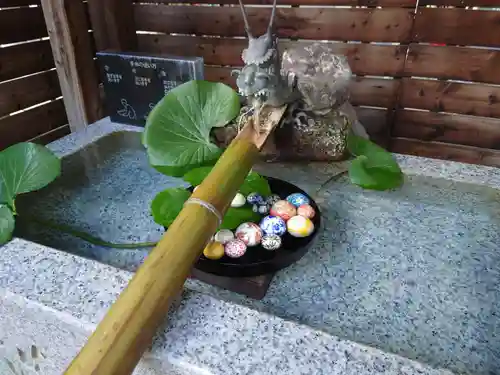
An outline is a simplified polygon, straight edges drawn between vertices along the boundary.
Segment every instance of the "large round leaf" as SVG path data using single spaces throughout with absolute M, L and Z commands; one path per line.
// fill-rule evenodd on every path
M 352 161 L 349 171 L 349 175 L 351 182 L 366 189 L 379 190 L 389 190 L 400 186 L 403 182 L 403 173 L 392 171 L 391 169 L 379 168 L 373 168 L 367 167 L 367 163 L 368 159 L 365 155 L 361 155 Z
M 170 188 L 158 193 L 151 203 L 151 211 L 155 222 L 165 227 L 169 227 L 174 221 L 181 211 L 185 203 L 191 195 L 189 191 L 183 188 Z M 242 223 L 251 221 L 256 223 L 261 217 L 249 207 L 230 207 L 224 216 L 223 221 L 219 229 L 235 229 Z
M 388 170 L 398 174 L 402 172 L 397 162 L 394 158 L 392 154 L 376 144 L 362 137 L 350 133 L 347 139 L 347 145 L 349 152 L 355 156 L 366 156 L 364 163 L 367 168 L 379 168 Z
M 151 203 L 151 211 L 155 222 L 166 227 L 170 226 L 183 208 L 184 204 L 189 198 L 191 194 L 189 191 L 183 188 L 170 188 L 158 193 Z
M 22 142 L 14 145 L 0 152 L 0 203 L 6 203 L 13 208 L 14 199 L 17 194 L 25 193 L 40 189 L 47 185 L 60 175 L 61 171 L 61 164 L 60 159 L 44 146 L 29 142 Z
M 393 155 L 374 143 L 364 138 L 352 134 L 349 134 L 347 145 L 350 153 L 358 157 L 352 161 L 349 171 L 351 182 L 366 189 L 381 190 L 388 190 L 399 186 L 404 182 L 403 174 L 398 164 Z
M 0 246 L 6 243 L 11 239 L 15 224 L 15 220 L 12 212 L 8 207 L 4 205 L 0 205 Z
M 269 197 L 272 193 L 268 181 L 262 176 L 255 172 L 251 171 L 247 176 L 243 184 L 239 190 L 242 194 L 247 195 L 253 192 L 256 192 L 265 197 Z
M 254 212 L 251 208 L 247 207 L 230 207 L 227 211 L 219 228 L 220 229 L 228 229 L 233 230 L 237 228 L 241 224 L 247 222 L 257 222 L 261 219 L 260 215 Z
M 142 139 L 143 143 L 147 150 L 150 163 L 155 167 L 166 167 L 157 169 L 163 173 L 178 174 L 189 169 L 216 161 L 221 154 L 222 150 L 210 141 L 210 132 L 212 128 L 224 126 L 238 115 L 240 108 L 240 103 L 237 93 L 230 87 L 221 83 L 216 83 L 200 80 L 193 80 L 176 87 L 167 94 L 154 108 L 148 117 Z

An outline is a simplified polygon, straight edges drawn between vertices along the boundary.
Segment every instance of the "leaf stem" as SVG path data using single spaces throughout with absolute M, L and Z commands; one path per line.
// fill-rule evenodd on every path
M 345 174 L 348 173 L 348 168 L 350 167 L 346 167 L 345 169 L 339 171 L 335 174 L 333 175 L 323 182 L 315 192 L 313 197 L 315 200 L 319 198 L 319 194 L 324 190 L 324 188 L 332 182 L 338 179 Z
M 67 225 L 63 224 L 55 223 L 51 221 L 22 215 L 18 217 L 30 222 L 36 223 L 46 227 L 60 231 L 81 239 L 92 244 L 99 246 L 112 248 L 119 249 L 134 249 L 146 247 L 154 247 L 158 242 L 150 242 L 128 243 L 114 243 L 106 241 L 100 238 L 79 230 L 73 228 Z

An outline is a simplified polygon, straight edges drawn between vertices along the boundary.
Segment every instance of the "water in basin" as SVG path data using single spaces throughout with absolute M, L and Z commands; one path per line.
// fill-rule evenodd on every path
M 102 138 L 90 146 L 63 159 L 61 177 L 42 190 L 18 198 L 17 204 L 21 220 L 25 211 L 32 217 L 42 218 L 54 223 L 67 225 L 114 243 L 131 243 L 156 242 L 161 238 L 164 229 L 156 224 L 150 214 L 150 203 L 157 193 L 169 187 L 188 186 L 182 180 L 162 175 L 149 166 L 145 150 L 140 141 L 140 133 L 132 132 L 116 132 Z M 125 250 L 118 250 L 94 245 L 56 230 L 50 230 L 31 221 L 20 220 L 16 235 L 49 246 L 129 270 L 134 270 L 147 254 L 152 247 Z
M 323 194 L 324 228 L 313 249 L 297 263 L 276 275 L 266 296 L 261 302 L 197 282 L 190 282 L 189 286 L 299 322 L 336 335 L 460 373 L 492 375 L 500 373 L 500 281 L 499 227 L 500 197 L 499 191 L 485 187 L 420 176 L 409 176 L 404 187 L 398 191 L 376 192 L 362 190 L 342 178 L 327 186 Z M 122 243 L 159 240 L 162 230 L 149 216 L 149 205 L 156 193 L 167 187 L 182 185 L 182 181 L 164 176 L 149 167 L 138 133 L 119 132 L 103 138 L 91 146 L 98 156 L 90 171 L 86 169 L 89 159 L 80 152 L 63 159 L 63 176 L 44 190 L 23 196 L 18 203 L 19 211 L 84 230 L 109 241 Z M 137 250 L 115 250 L 93 245 L 31 223 L 18 226 L 17 236 L 127 269 L 135 269 L 147 254 L 148 248 Z M 317 171 L 314 167 L 269 165 L 263 168 L 270 175 L 287 179 L 307 191 L 314 192 Z

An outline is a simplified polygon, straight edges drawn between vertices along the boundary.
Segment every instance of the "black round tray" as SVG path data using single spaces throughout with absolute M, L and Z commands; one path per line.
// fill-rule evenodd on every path
M 313 232 L 309 237 L 298 238 L 294 237 L 288 233 L 282 236 L 282 244 L 281 248 L 275 251 L 270 251 L 265 249 L 260 245 L 248 248 L 246 253 L 241 258 L 230 258 L 225 255 L 221 258 L 217 260 L 211 260 L 202 255 L 194 266 L 198 270 L 220 276 L 233 277 L 248 277 L 261 275 L 275 272 L 286 267 L 299 260 L 308 250 L 314 238 L 317 234 L 319 230 L 321 222 L 321 214 L 319 208 L 310 196 L 301 189 L 294 185 L 285 181 L 271 177 L 263 176 L 267 179 L 273 194 L 277 194 L 283 199 L 293 193 L 301 193 L 307 196 L 310 200 L 310 204 L 316 212 L 315 216 L 311 219 L 315 227 Z

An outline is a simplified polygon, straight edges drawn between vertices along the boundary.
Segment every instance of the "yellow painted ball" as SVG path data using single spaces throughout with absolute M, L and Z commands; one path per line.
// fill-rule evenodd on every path
M 212 260 L 216 260 L 222 258 L 224 255 L 224 246 L 222 243 L 215 241 L 211 241 L 206 247 L 203 252 L 203 255 L 207 258 Z
M 287 230 L 292 236 L 297 237 L 306 237 L 312 234 L 314 230 L 314 224 L 310 219 L 303 216 L 298 215 L 294 216 L 287 221 Z

